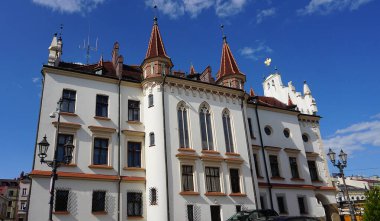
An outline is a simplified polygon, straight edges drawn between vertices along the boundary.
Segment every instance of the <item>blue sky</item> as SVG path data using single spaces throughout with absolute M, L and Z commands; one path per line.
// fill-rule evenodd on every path
M 26 0 L 22 1 L 2 1 L 0 9 L 0 55 L 2 80 L 0 89 L 3 95 L 2 104 L 0 109 L 2 146 L 0 165 L 0 177 L 9 178 L 17 176 L 22 170 L 27 171 L 31 170 L 39 107 L 39 97 L 41 89 L 41 66 L 47 62 L 48 48 L 53 34 L 59 31 L 60 24 L 64 24 L 63 37 L 63 61 L 86 62 L 85 52 L 78 47 L 90 34 L 91 44 L 95 44 L 95 38 L 99 39 L 98 51 L 91 53 L 91 62 L 96 62 L 102 53 L 107 61 L 110 57 L 113 42 L 120 41 L 120 50 L 127 64 L 140 64 L 144 58 L 151 29 L 153 14 L 152 5 L 157 4 L 160 29 L 167 52 L 175 64 L 174 69 L 188 71 L 190 64 L 194 64 L 196 70 L 201 71 L 210 64 L 215 75 L 219 67 L 222 42 L 220 24 L 224 24 L 224 30 L 233 53 L 241 71 L 247 75 L 246 89 L 253 87 L 257 94 L 263 94 L 261 83 L 263 76 L 267 76 L 276 65 L 282 76 L 284 84 L 292 80 L 298 92 L 302 90 L 302 81 L 307 80 L 318 105 L 319 113 L 323 118 L 320 123 L 326 147 L 341 147 L 350 154 L 349 164 L 346 174 L 380 175 L 380 167 L 377 161 L 380 155 L 380 102 L 379 93 L 380 75 L 378 66 L 380 58 L 380 19 L 378 14 L 380 4 L 378 0 L 207 0 L 64 0 Z M 272 57 L 272 67 L 268 68 L 263 63 L 266 57 Z

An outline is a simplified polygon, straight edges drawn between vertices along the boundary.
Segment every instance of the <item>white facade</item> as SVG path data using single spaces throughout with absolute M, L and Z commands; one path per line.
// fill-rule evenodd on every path
M 213 83 L 176 76 L 169 69 L 172 65 L 164 50 L 162 57 L 147 57 L 141 67 L 123 65 L 123 59 L 118 54 L 119 45 L 115 42 L 112 62 L 100 61 L 98 65 L 87 66 L 60 62 L 61 47 L 50 47 L 49 64 L 43 67 L 43 88 L 37 140 L 42 140 L 45 134 L 50 144 L 47 160 L 52 160 L 56 139 L 57 119 L 49 116 L 66 89 L 76 93 L 72 98 L 75 108 L 61 113 L 60 136 L 72 136 L 75 148 L 71 164 L 59 168 L 59 178 L 56 183 L 56 191 L 64 192 L 66 200 L 55 200 L 54 220 L 215 220 L 218 212 L 221 220 L 226 220 L 235 213 L 238 207 L 242 209 L 272 208 L 279 212 L 278 195 L 285 200 L 286 214 L 295 215 L 302 213 L 297 202 L 302 196 L 307 215 L 321 217 L 325 216 L 323 205 L 333 204 L 335 200 L 335 189 L 331 186 L 319 131 L 319 117 L 315 115 L 317 107 L 306 109 L 314 115 L 302 114 L 296 110 L 274 107 L 260 103 L 260 98 L 248 96 L 244 90 L 218 85 Z M 36 151 L 32 173 L 32 186 L 29 210 L 29 220 L 47 220 L 49 194 L 50 168 L 41 163 Z M 106 116 L 97 116 L 97 95 L 107 96 Z M 270 171 L 269 155 L 277 155 L 280 174 L 273 177 Z M 289 164 L 289 156 L 296 157 L 299 177 L 293 180 Z M 311 180 L 307 160 L 315 160 L 318 180 Z M 293 103 L 302 108 L 313 100 L 310 93 L 303 98 L 294 99 Z M 284 92 L 264 90 L 265 96 L 274 97 L 283 102 Z M 104 204 L 99 211 L 94 195 L 99 192 L 104 193 L 102 200 Z M 264 126 L 269 126 L 272 132 L 269 136 L 265 134 Z M 231 76 L 221 74 L 224 85 Z M 130 77 L 136 73 L 145 78 L 140 80 Z M 240 82 L 246 77 L 235 70 L 240 75 L 235 80 Z M 105 146 L 97 147 L 99 140 L 107 141 Z M 289 138 L 285 138 L 283 132 L 286 127 L 290 134 Z M 231 53 L 225 40 L 224 53 Z M 156 21 L 152 34 L 159 33 Z M 301 140 L 306 133 L 308 142 Z M 52 61 L 52 53 L 58 55 Z M 55 36 L 52 45 L 57 45 Z M 249 136 L 251 127 L 253 136 Z

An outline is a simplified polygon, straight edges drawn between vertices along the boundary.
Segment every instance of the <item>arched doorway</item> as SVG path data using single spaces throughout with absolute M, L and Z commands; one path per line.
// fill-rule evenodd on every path
M 338 209 L 336 204 L 334 203 L 330 203 L 327 198 L 323 195 L 319 193 L 318 192 L 315 196 L 318 201 L 318 202 L 322 204 L 325 212 L 325 220 L 328 221 L 340 221 L 340 219 Z

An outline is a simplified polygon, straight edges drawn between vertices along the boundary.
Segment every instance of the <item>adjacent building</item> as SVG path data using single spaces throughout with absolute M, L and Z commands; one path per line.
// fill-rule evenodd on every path
M 75 146 L 72 163 L 59 168 L 59 178 L 56 184 L 54 206 L 54 220 L 190 220 L 225 220 L 241 209 L 272 208 L 285 215 L 307 215 L 332 219 L 337 212 L 335 204 L 335 191 L 329 176 L 319 126 L 316 103 L 306 82 L 303 94 L 296 92 L 291 83 L 286 87 L 282 85 L 280 73 L 273 73 L 264 82 L 264 96 L 256 96 L 252 90 L 248 95 L 244 89 L 246 75 L 239 69 L 226 38 L 222 42 L 221 65 L 214 78 L 210 66 L 199 72 L 191 65 L 189 73 L 173 70 L 174 65 L 166 50 L 155 18 L 145 57 L 140 65 L 129 65 L 119 53 L 119 43 L 114 44 L 110 61 L 101 59 L 96 64 L 85 64 L 62 62 L 62 37 L 54 36 L 50 46 L 48 63 L 42 67 L 43 83 L 37 142 L 46 136 L 51 145 L 47 157 L 51 160 L 57 142 L 58 159 L 63 160 L 63 145 L 71 139 Z M 30 200 L 29 220 L 47 220 L 48 210 L 50 167 L 40 163 L 36 147 L 34 159 Z M 48 117 L 61 98 L 59 134 L 55 137 L 58 124 L 57 119 Z
M 2 207 L 2 211 L 1 211 L 3 214 L 5 209 L 5 216 L 4 221 L 12 221 L 17 220 L 17 209 L 18 189 L 18 180 L 16 179 L 0 179 L 0 195 L 1 195 L 3 199 L 3 203 L 6 202 L 6 207 Z

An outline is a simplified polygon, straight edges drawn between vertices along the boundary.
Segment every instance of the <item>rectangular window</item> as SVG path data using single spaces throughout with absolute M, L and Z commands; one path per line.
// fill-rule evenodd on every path
M 76 91 L 65 89 L 63 89 L 62 97 L 61 110 L 62 112 L 66 112 L 73 113 L 75 112 L 76 92 Z
M 12 201 L 9 201 L 8 203 L 8 207 L 12 207 Z
M 221 221 L 220 206 L 218 206 L 212 205 L 211 207 L 210 205 L 211 215 L 211 221 Z
M 138 101 L 132 100 L 128 100 L 128 120 L 131 121 L 140 121 L 140 102 Z
M 182 104 L 177 111 L 178 122 L 179 140 L 179 147 L 182 148 L 189 148 L 189 138 L 188 127 L 187 110 Z
M 298 170 L 297 159 L 296 157 L 289 157 L 290 168 L 291 170 L 292 178 L 299 178 L 299 174 Z
M 109 140 L 105 138 L 95 138 L 94 141 L 94 147 L 93 164 L 96 165 L 108 165 L 108 150 Z
M 265 198 L 264 196 L 260 196 L 260 201 L 261 209 L 266 209 L 266 205 Z
M 55 211 L 58 212 L 64 212 L 68 211 L 68 204 L 69 194 L 69 190 L 56 190 L 55 197 Z
M 92 198 L 92 212 L 105 212 L 105 206 L 106 196 L 106 192 L 104 191 L 93 191 Z
M 28 189 L 24 188 L 22 190 L 22 196 L 26 196 L 27 194 L 27 190 Z
M 97 95 L 96 98 L 96 116 L 101 117 L 108 117 L 108 96 L 102 95 Z
M 8 194 L 9 197 L 13 197 L 14 192 L 13 191 L 9 191 Z
M 297 197 L 298 201 L 299 208 L 300 212 L 300 214 L 307 214 L 306 204 L 305 197 Z
M 187 205 L 187 221 L 194 221 L 194 206 L 192 205 Z
M 283 196 L 277 196 L 278 207 L 280 215 L 281 214 L 285 214 L 287 213 L 285 201 L 285 197 Z
M 155 144 L 155 135 L 152 131 L 149 135 L 150 142 L 150 146 L 154 146 Z
M 137 142 L 128 142 L 128 167 L 135 167 L 140 168 L 141 166 L 141 143 Z
M 280 177 L 279 167 L 278 162 L 277 156 L 275 155 L 269 155 L 270 164 L 272 177 Z
M 193 172 L 193 166 L 187 165 L 182 165 L 182 191 L 194 191 L 194 187 Z
M 241 211 L 242 208 L 241 205 L 236 205 L 236 213 Z
M 248 118 L 248 124 L 249 128 L 250 136 L 252 139 L 255 139 L 252 126 L 251 118 Z
M 217 167 L 207 167 L 205 168 L 206 180 L 206 186 L 207 192 L 221 192 L 220 177 L 219 168 Z
M 308 164 L 310 176 L 312 181 L 317 181 L 319 180 L 318 171 L 316 166 L 316 162 L 314 161 L 308 160 Z
M 151 107 L 155 106 L 152 104 L 154 104 L 153 100 L 154 102 L 153 98 L 153 94 L 149 94 L 148 97 L 148 107 Z
M 240 190 L 240 182 L 239 169 L 230 169 L 230 176 L 231 188 L 231 192 L 234 193 L 238 193 L 242 192 Z
M 150 205 L 156 205 L 158 204 L 157 195 L 157 189 L 155 188 L 151 188 L 150 191 Z
M 142 193 L 130 192 L 128 192 L 127 195 L 127 216 L 142 216 L 143 212 L 142 203 Z
M 73 142 L 73 135 L 65 134 L 59 134 L 58 138 L 57 155 L 57 160 L 60 162 L 64 162 L 65 159 L 64 158 L 65 153 L 64 146 L 69 140 L 72 142 Z
M 261 175 L 260 171 L 258 158 L 256 153 L 253 154 L 253 155 L 255 167 L 255 169 L 257 177 L 261 177 Z
M 22 211 L 26 210 L 26 203 L 25 202 L 21 202 L 20 206 L 20 210 L 22 210 Z

